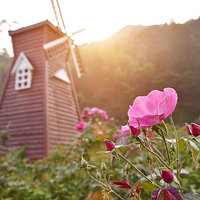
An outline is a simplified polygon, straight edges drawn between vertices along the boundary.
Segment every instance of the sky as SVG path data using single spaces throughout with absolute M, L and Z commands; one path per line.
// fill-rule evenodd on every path
M 67 31 L 69 35 L 78 30 L 85 28 L 86 30 L 78 34 L 73 38 L 78 45 L 82 43 L 102 40 L 107 38 L 127 25 L 148 25 L 169 23 L 173 19 L 177 23 L 183 23 L 191 19 L 197 19 L 200 15 L 200 0 L 59 0 L 60 5 Z M 12 26 L 8 27 L 4 24 L 0 24 L 0 29 L 5 30 L 0 32 L 0 49 L 4 45 L 8 45 L 10 41 L 9 37 L 6 38 L 8 28 L 12 30 L 18 29 L 20 27 L 28 26 L 48 19 L 51 22 L 56 26 L 56 21 L 50 0 L 0 0 L 0 22 L 5 19 Z

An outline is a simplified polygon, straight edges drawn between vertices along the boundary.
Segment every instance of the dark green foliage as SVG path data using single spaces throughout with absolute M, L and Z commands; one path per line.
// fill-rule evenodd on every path
M 4 83 L 7 75 L 7 72 L 10 66 L 12 59 L 12 57 L 10 57 L 6 50 L 7 49 L 4 49 L 2 54 L 0 54 L 0 93 L 1 93 L 3 86 Z
M 14 200 L 36 200 L 34 199 L 43 200 L 53 199 L 62 200 L 68 200 L 66 199 L 75 200 L 82 199 L 86 197 L 93 186 L 90 180 L 82 169 L 81 171 L 78 166 L 70 161 L 70 157 L 62 148 L 58 148 L 60 149 L 55 150 L 50 157 L 33 163 L 26 163 L 26 160 L 23 159 L 23 155 L 24 149 L 17 149 L 3 156 L 2 154 L 0 157 L 0 197 L 6 198 L 7 197 Z
M 184 24 L 174 24 L 176 23 L 143 27 L 141 26 L 128 26 L 124 28 L 117 33 L 106 40 L 83 45 L 80 48 L 81 53 L 86 70 L 86 72 L 81 79 L 75 79 L 75 82 L 81 108 L 88 106 L 97 106 L 107 110 L 109 114 L 120 120 L 120 124 L 126 124 L 128 105 L 131 105 L 135 97 L 139 95 L 145 95 L 149 92 L 154 89 L 162 90 L 166 87 L 173 87 L 179 95 L 178 106 L 174 114 L 177 123 L 190 122 L 196 120 L 199 116 L 200 110 L 200 106 L 199 102 L 200 94 L 199 86 L 200 82 L 200 62 L 199 58 L 200 52 L 200 18 L 196 20 L 191 20 Z

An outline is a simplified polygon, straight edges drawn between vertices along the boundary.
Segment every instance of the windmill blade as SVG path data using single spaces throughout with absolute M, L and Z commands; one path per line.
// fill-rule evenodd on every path
M 70 37 L 68 37 L 65 25 L 61 11 L 58 0 L 51 0 L 52 5 L 58 26 L 61 31 L 63 26 L 65 34 L 68 38 L 67 42 L 73 59 L 77 74 L 78 77 L 80 78 L 82 75 L 84 71 L 84 69 L 80 55 L 80 53 L 78 47 L 79 46 L 75 46 L 75 51 L 72 46 L 72 41 Z M 83 31 L 85 29 L 83 29 L 73 33 L 76 34 Z M 62 25 L 62 27 L 60 26 Z
M 73 36 L 77 34 L 86 30 L 84 27 L 83 29 L 81 29 L 75 32 L 73 32 L 71 36 Z
M 60 7 L 58 0 L 51 0 L 52 7 L 53 9 L 57 24 L 58 28 L 62 31 L 66 33 L 67 36 L 67 34 L 65 24 L 63 18 Z
M 79 49 L 77 45 L 73 45 L 76 47 L 74 48 L 72 47 L 72 43 L 70 39 L 68 41 L 71 53 L 74 63 L 78 78 L 80 78 L 83 74 L 85 70 L 84 69 L 84 68 L 80 54 Z

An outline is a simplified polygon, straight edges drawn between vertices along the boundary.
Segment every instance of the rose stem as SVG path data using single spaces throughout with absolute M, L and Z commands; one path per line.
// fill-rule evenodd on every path
M 170 158 L 169 151 L 167 145 L 167 143 L 163 132 L 160 128 L 160 132 L 161 132 L 164 143 L 166 149 L 168 161 L 169 163 L 169 167 L 170 165 Z
M 100 181 L 96 179 L 92 176 L 88 170 L 88 168 L 86 171 L 91 178 L 96 182 L 103 186 L 105 188 L 107 188 L 107 185 L 106 185 Z
M 118 152 L 117 153 L 119 157 L 120 157 L 132 166 L 132 168 L 133 168 L 141 175 L 147 180 L 150 181 L 150 182 L 158 187 L 161 187 L 159 186 L 154 182 L 151 180 L 144 174 L 135 166 L 127 159 L 122 155 Z
M 139 137 L 136 138 L 143 147 L 156 157 L 161 164 L 171 170 L 171 169 L 160 156 L 145 146 L 142 141 L 141 141 Z
M 112 189 L 109 185 L 106 185 L 100 181 L 99 181 L 92 176 L 88 170 L 89 169 L 86 170 L 88 174 L 93 180 L 101 185 L 105 188 L 109 188 L 110 191 L 108 192 L 113 193 L 117 196 L 122 200 L 126 200 L 119 195 L 113 190 Z
M 176 128 L 172 117 L 172 114 L 169 116 L 170 122 L 174 130 L 176 142 L 176 156 L 177 164 L 176 162 L 177 166 L 177 175 L 178 181 L 180 179 L 179 176 L 179 162 L 178 164 L 179 160 L 179 153 L 178 140 L 178 136 Z

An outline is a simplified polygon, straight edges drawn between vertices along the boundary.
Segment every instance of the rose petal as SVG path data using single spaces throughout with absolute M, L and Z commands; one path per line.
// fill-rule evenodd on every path
M 134 102 L 132 108 L 131 106 L 128 112 L 128 116 L 131 117 L 133 115 L 135 117 L 141 117 L 145 115 L 152 114 L 154 113 L 155 115 L 157 112 L 156 106 L 155 104 L 149 97 L 145 96 L 139 96 L 141 97 L 137 97 Z
M 158 107 L 161 101 L 162 102 L 163 101 L 166 95 L 165 93 L 157 90 L 154 90 L 150 92 L 147 96 L 154 102 L 155 102 L 156 107 L 158 108 Z M 157 109 L 157 113 L 164 113 L 162 111 L 158 110 Z
M 164 115 L 165 118 L 169 116 L 171 114 L 172 114 L 176 106 L 178 98 L 178 96 L 176 92 L 173 88 L 165 88 L 164 91 L 166 96 L 165 99 L 166 102 L 164 103 L 163 101 L 163 106 L 165 106 L 165 110 Z M 168 102 L 168 106 L 167 104 Z M 161 104 L 160 105 L 161 107 Z
M 126 126 L 122 126 L 121 129 L 123 134 L 129 133 L 130 132 L 129 127 L 128 125 L 124 125 Z
M 129 120 L 128 121 L 130 126 L 132 126 L 136 128 L 139 128 L 138 121 L 139 121 L 141 128 L 147 128 L 147 127 L 155 125 L 160 123 L 164 118 L 164 114 L 159 114 L 161 115 L 146 115 L 140 118 L 129 117 Z

